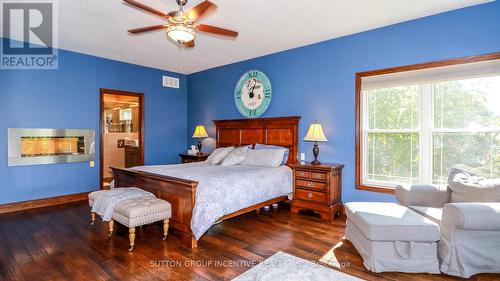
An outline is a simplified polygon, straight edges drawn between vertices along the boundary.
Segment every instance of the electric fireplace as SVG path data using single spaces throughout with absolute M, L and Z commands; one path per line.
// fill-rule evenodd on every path
M 95 134 L 94 130 L 86 129 L 39 129 L 17 128 L 8 128 L 8 166 L 17 166 L 47 164 L 77 162 L 94 161 L 95 155 Z

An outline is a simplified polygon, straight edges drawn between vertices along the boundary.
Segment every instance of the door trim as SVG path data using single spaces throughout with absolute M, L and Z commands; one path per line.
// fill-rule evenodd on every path
M 144 94 L 142 93 L 102 88 L 100 88 L 99 115 L 99 121 L 100 125 L 99 136 L 99 183 L 100 189 L 103 189 L 103 137 L 105 124 L 104 123 L 104 118 L 102 118 L 104 109 L 104 94 L 109 94 L 129 96 L 139 97 L 139 136 L 140 158 L 140 164 L 144 166 L 145 136 L 145 113 Z

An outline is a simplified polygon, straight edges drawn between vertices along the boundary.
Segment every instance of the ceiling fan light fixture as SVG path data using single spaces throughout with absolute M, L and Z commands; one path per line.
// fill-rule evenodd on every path
M 192 29 L 186 26 L 182 25 L 174 25 L 167 28 L 167 35 L 173 40 L 179 43 L 179 44 L 183 44 L 187 42 L 192 41 L 195 37 L 195 31 Z

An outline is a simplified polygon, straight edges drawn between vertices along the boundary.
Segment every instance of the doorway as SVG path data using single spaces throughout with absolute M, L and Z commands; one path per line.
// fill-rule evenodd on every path
M 113 176 L 110 167 L 127 168 L 144 165 L 144 95 L 140 93 L 106 89 L 100 89 L 100 145 L 100 185 L 101 189 L 109 189 Z

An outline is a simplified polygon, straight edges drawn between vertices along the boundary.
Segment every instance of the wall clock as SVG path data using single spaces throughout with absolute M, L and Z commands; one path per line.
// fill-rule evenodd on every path
M 272 90 L 271 83 L 267 75 L 258 70 L 249 70 L 242 75 L 236 84 L 234 94 L 235 103 L 238 110 L 242 115 L 248 118 L 255 118 L 260 116 L 265 113 L 271 103 L 272 95 Z

